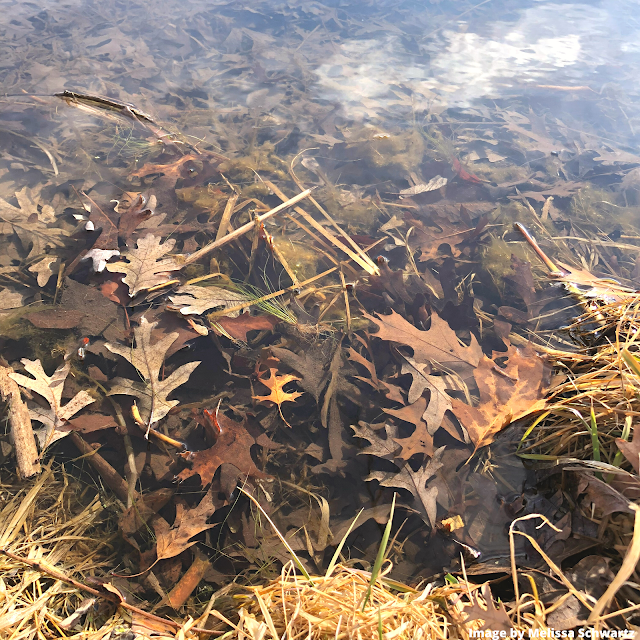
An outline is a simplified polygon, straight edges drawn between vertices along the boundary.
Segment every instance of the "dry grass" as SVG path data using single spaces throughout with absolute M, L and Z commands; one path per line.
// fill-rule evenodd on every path
M 243 588 L 244 595 L 235 595 L 236 607 L 225 607 L 225 615 L 215 609 L 215 595 L 198 619 L 188 618 L 171 626 L 138 613 L 115 607 L 105 593 L 92 599 L 78 583 L 88 584 L 91 576 L 107 575 L 117 560 L 112 553 L 108 531 L 103 530 L 104 510 L 98 499 L 82 502 L 77 486 L 61 471 L 56 479 L 50 465 L 36 481 L 0 485 L 0 638 L 104 640 L 111 638 L 197 638 L 218 637 L 241 640 L 348 639 L 467 639 L 472 629 L 510 630 L 546 629 L 546 616 L 559 605 L 544 606 L 535 592 L 518 595 L 518 571 L 512 567 L 517 599 L 506 606 L 495 601 L 487 584 L 476 585 L 466 580 L 451 580 L 443 586 L 425 585 L 415 589 L 386 578 L 392 567 L 388 562 L 366 598 L 372 581 L 370 573 L 339 564 L 325 576 L 312 576 L 308 579 L 296 573 L 292 562 L 284 566 L 279 577 L 264 585 Z M 612 597 L 634 570 L 640 555 L 640 517 L 636 516 L 634 534 L 620 571 L 601 600 L 595 603 L 573 586 L 539 548 L 552 573 L 567 586 L 567 596 L 573 595 L 588 607 L 591 625 L 603 627 L 614 613 L 608 612 Z M 201 634 L 197 628 L 213 624 L 220 630 Z M 91 604 L 87 615 L 75 615 Z
M 0 485 L 0 548 L 18 556 L 37 562 L 44 566 L 55 567 L 66 575 L 80 579 L 99 573 L 112 564 L 110 558 L 112 551 L 109 531 L 99 530 L 104 517 L 104 509 L 97 497 L 83 504 L 79 497 L 78 486 L 70 484 L 68 477 L 62 473 L 62 480 L 55 479 L 50 465 L 36 481 Z M 66 619 L 75 612 L 86 596 L 73 587 L 4 554 L 0 554 L 0 637 L 18 640 L 25 638 L 56 638 L 76 635 L 64 629 Z M 92 620 L 92 615 L 88 615 L 83 625 L 84 639 L 103 638 L 118 622 L 118 617 L 105 616 L 98 632 Z
M 370 573 L 339 565 L 330 576 L 312 576 L 309 581 L 297 574 L 291 562 L 284 567 L 280 577 L 263 586 L 250 588 L 251 595 L 243 599 L 249 600 L 239 609 L 240 621 L 234 627 L 237 639 L 280 638 L 339 639 L 362 638 L 426 638 L 441 639 L 460 636 L 455 611 L 462 612 L 460 596 L 469 590 L 461 584 L 434 588 L 431 584 L 419 591 L 405 586 L 401 592 L 388 586 L 383 580 L 378 580 L 374 586 L 368 603 L 363 607 L 371 579 Z
M 563 458 L 567 457 L 600 461 L 615 466 L 623 465 L 623 459 L 615 443 L 615 438 L 629 439 L 629 427 L 640 415 L 640 379 L 624 359 L 624 351 L 640 356 L 640 300 L 634 299 L 603 305 L 579 318 L 571 328 L 572 334 L 581 336 L 588 344 L 575 353 L 555 351 L 551 354 L 555 370 L 565 378 L 554 389 L 549 401 L 549 413 L 531 433 L 520 453 Z M 592 408 L 597 431 L 597 444 L 592 437 Z M 586 326 L 591 327 L 588 332 L 583 331 Z M 626 470 L 632 468 L 624 462 Z

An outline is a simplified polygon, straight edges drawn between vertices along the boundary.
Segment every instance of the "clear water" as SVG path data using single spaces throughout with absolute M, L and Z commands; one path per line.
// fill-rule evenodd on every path
M 283 171 L 299 151 L 312 148 L 302 172 L 307 185 L 323 185 L 325 171 L 339 187 L 338 202 L 347 206 L 353 194 L 431 179 L 427 166 L 418 167 L 409 142 L 393 148 L 393 141 L 419 128 L 429 133 L 438 130 L 459 143 L 468 142 L 466 168 L 479 173 L 502 161 L 505 174 L 488 175 L 494 189 L 514 181 L 514 176 L 536 172 L 540 163 L 558 162 L 557 173 L 569 182 L 595 175 L 594 184 L 611 184 L 606 177 L 619 171 L 618 183 L 640 160 L 640 83 L 640 21 L 637 1 L 567 2 L 432 2 L 200 1 L 120 2 L 111 0 L 19 2 L 0 0 L 0 197 L 15 204 L 14 194 L 26 187 L 53 206 L 61 227 L 72 233 L 75 223 L 68 210 L 74 201 L 69 184 L 80 190 L 99 184 L 103 198 L 121 199 L 130 171 L 154 159 L 154 141 L 120 119 L 79 111 L 52 95 L 66 89 L 104 95 L 134 104 L 195 145 L 245 160 L 256 170 Z M 477 531 L 487 554 L 504 549 L 503 518 L 495 514 L 497 498 L 491 495 L 478 519 L 493 513 L 490 523 L 467 522 L 470 532 Z M 509 462 L 495 493 L 521 492 L 524 473 Z M 507 159 L 500 133 L 506 127 L 527 142 L 520 157 Z M 338 206 L 336 217 L 366 235 L 377 223 L 355 209 L 341 218 Z M 23 259 L 4 230 L 0 248 L 0 266 L 8 267 Z M 602 214 L 603 232 L 612 231 L 618 223 L 613 205 Z M 29 299 L 30 291 L 16 279 L 2 284 Z M 466 199 L 491 202 L 497 192 L 490 190 Z M 396 159 L 376 164 L 376 153 L 387 152 Z M 629 184 L 628 203 L 637 204 L 635 183 Z M 367 144 L 376 140 L 391 147 L 369 150 Z M 625 221 L 635 223 L 637 216 L 630 208 Z M 273 150 L 283 161 L 274 168 Z

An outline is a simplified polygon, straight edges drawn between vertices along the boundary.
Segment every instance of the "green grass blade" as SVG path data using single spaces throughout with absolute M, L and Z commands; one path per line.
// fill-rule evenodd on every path
M 636 376 L 640 378 L 640 364 L 636 358 L 625 348 L 622 352 L 622 356 L 625 362 L 633 372 Z
M 388 521 L 385 528 L 377 555 L 372 570 L 370 583 L 366 593 L 362 608 L 363 612 L 366 607 L 370 599 L 373 587 L 376 582 L 386 555 L 386 550 L 390 536 L 395 506 L 396 494 L 394 493 Z
M 291 555 L 294 562 L 303 575 L 313 587 L 313 581 L 293 549 L 291 547 L 263 508 L 255 498 L 243 488 L 239 486 L 239 490 L 247 496 L 260 511 L 273 528 L 276 534 Z
M 327 578 L 331 575 L 336 565 L 343 547 L 348 537 L 352 531 L 358 519 L 364 510 L 364 506 L 358 513 L 355 517 L 339 544 L 331 560 L 326 573 L 325 576 Z
M 546 411 L 536 418 L 536 419 L 527 429 L 523 435 L 519 444 L 518 445 L 517 450 L 519 450 L 528 436 L 529 436 L 535 427 L 541 422 L 552 412 Z
M 591 406 L 590 413 L 590 426 L 591 437 L 593 452 L 593 459 L 598 462 L 602 461 L 601 460 L 600 453 L 600 445 L 598 435 L 597 423 L 596 416 L 594 411 L 593 406 Z

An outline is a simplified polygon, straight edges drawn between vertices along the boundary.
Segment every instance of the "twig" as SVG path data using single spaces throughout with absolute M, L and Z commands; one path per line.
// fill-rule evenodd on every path
M 205 255 L 215 250 L 244 235 L 253 229 L 255 222 L 252 220 L 239 228 L 207 245 L 186 258 L 183 265 L 186 266 L 195 262 Z M 256 216 L 256 220 L 261 222 L 267 219 L 302 200 L 310 195 L 313 189 L 307 189 L 262 215 Z
M 346 283 L 342 269 L 339 272 L 340 277 L 343 290 L 345 305 L 346 316 L 347 330 L 349 333 L 351 330 L 351 319 L 350 306 L 348 292 Z
M 234 209 L 239 196 L 237 194 L 233 194 L 226 203 L 224 211 L 220 221 L 215 240 L 217 241 L 227 234 L 228 229 L 231 218 L 234 212 Z
M 300 207 L 295 208 L 296 213 L 303 217 L 305 221 L 321 234 L 332 244 L 346 254 L 363 269 L 372 275 L 379 275 L 379 269 L 371 260 L 335 223 L 314 199 L 316 205 L 330 221 L 349 242 L 355 245 L 356 249 L 355 251 L 346 245 L 331 232 L 320 224 L 308 213 Z M 265 185 L 271 189 L 277 196 L 284 200 L 287 198 L 282 191 L 274 184 L 266 179 Z
M 129 488 L 126 482 L 110 464 L 95 450 L 76 432 L 71 432 L 70 438 L 83 455 L 87 456 L 88 461 L 98 472 L 107 485 L 123 503 L 127 504 L 129 497 Z
M 0 552 L 13 560 L 27 565 L 55 579 L 73 586 L 77 589 L 105 599 L 123 608 L 154 621 L 162 623 L 176 629 L 181 629 L 182 625 L 177 623 L 172 620 L 149 613 L 135 606 L 128 603 L 114 593 L 107 591 L 100 591 L 78 581 L 63 573 L 54 567 L 43 562 L 21 557 L 1 547 Z M 190 630 L 200 633 L 213 634 L 222 634 L 222 631 L 204 629 L 194 627 Z
M 177 611 L 184 604 L 206 574 L 211 565 L 209 559 L 200 551 L 196 548 L 194 560 L 189 568 L 168 595 L 167 600 L 170 606 Z
M 27 478 L 40 473 L 41 469 L 39 462 L 39 457 L 29 412 L 21 397 L 20 390 L 16 382 L 7 375 L 14 370 L 7 367 L 0 367 L 0 394 L 4 400 L 8 402 L 9 418 L 11 433 L 19 471 L 22 478 Z

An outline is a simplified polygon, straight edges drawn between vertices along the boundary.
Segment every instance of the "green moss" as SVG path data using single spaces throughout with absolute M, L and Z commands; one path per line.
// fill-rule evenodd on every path
M 197 264 L 191 264 L 186 267 L 182 270 L 183 275 L 185 276 L 186 280 L 191 280 L 205 275 L 205 266 L 201 264 L 195 263 Z
M 502 286 L 505 277 L 513 276 L 513 271 L 511 267 L 511 256 L 514 255 L 522 261 L 531 261 L 533 257 L 527 246 L 523 243 L 518 242 L 514 243 L 507 243 L 504 239 L 493 236 L 487 245 L 482 248 L 480 259 L 482 267 L 489 272 L 498 286 Z
M 469 170 L 479 177 L 495 184 L 510 183 L 520 181 L 524 181 L 530 173 L 526 167 L 514 165 L 505 166 L 500 163 L 475 162 L 468 166 Z
M 603 225 L 606 229 L 610 224 L 613 211 L 618 219 L 619 211 L 612 203 L 615 197 L 612 193 L 601 189 L 597 189 L 591 186 L 586 186 L 573 196 L 570 206 L 570 214 L 573 219 L 598 225 Z
M 224 192 L 216 186 L 212 185 L 187 187 L 176 189 L 176 193 L 179 199 L 203 210 L 210 212 L 212 215 L 216 213 L 221 212 L 229 197 L 229 194 Z
M 285 240 L 281 240 L 276 236 L 275 240 L 276 246 L 300 281 L 302 282 L 316 275 L 317 273 L 317 265 L 319 256 L 318 252 L 309 249 L 306 245 L 296 242 L 295 243 Z

